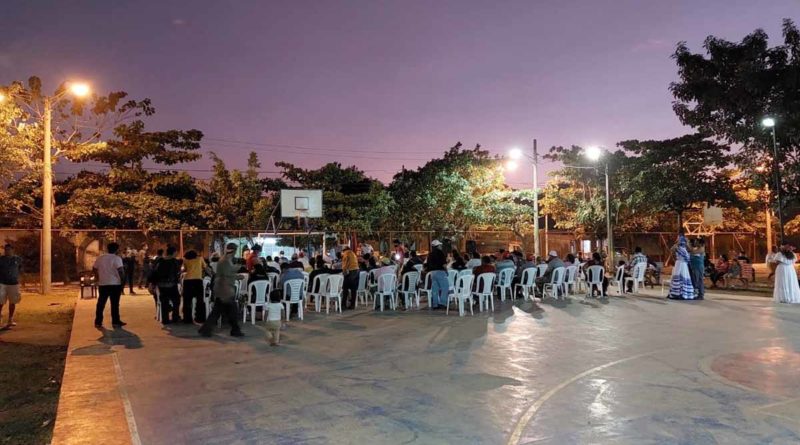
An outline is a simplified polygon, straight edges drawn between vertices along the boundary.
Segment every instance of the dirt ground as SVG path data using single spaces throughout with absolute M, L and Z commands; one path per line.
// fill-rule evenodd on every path
M 18 325 L 10 329 L 0 330 L 0 444 L 46 444 L 50 442 L 58 401 L 76 299 L 78 295 L 78 287 L 58 287 L 51 294 L 43 295 L 23 290 L 23 297 L 14 318 Z M 4 326 L 8 316 L 7 307 L 3 307 L 2 323 Z

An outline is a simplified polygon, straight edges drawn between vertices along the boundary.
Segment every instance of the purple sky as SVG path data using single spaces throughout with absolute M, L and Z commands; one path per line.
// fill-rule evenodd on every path
M 63 79 L 84 78 L 100 91 L 123 90 L 138 98 L 151 97 L 158 112 L 148 123 L 152 129 L 197 128 L 207 134 L 204 149 L 217 151 L 232 167 L 242 167 L 249 149 L 257 148 L 265 170 L 275 171 L 274 161 L 283 160 L 314 168 L 330 161 L 356 165 L 385 182 L 403 165 L 414 168 L 460 140 L 468 147 L 478 143 L 498 154 L 513 146 L 529 147 L 535 136 L 542 151 L 553 145 L 615 144 L 618 140 L 673 137 L 685 133 L 672 112 L 668 85 L 677 74 L 670 57 L 676 42 L 684 40 L 696 51 L 708 34 L 738 40 L 756 28 L 764 28 L 777 44 L 782 17 L 797 17 L 800 7 L 798 0 L 715 0 L 403 1 L 271 1 L 231 2 L 190 0 L 162 2 L 4 0 L 0 22 L 0 85 L 35 74 L 43 78 L 49 90 Z M 523 186 L 531 172 L 529 167 L 507 175 L 510 185 Z M 313 149 L 256 146 L 251 143 L 301 146 Z M 205 169 L 209 162 L 202 161 L 186 168 Z M 76 171 L 68 165 L 60 171 Z

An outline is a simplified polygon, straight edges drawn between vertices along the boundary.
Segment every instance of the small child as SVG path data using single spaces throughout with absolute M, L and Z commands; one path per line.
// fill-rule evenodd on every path
M 281 293 L 276 291 L 270 294 L 270 301 L 267 305 L 267 315 L 266 328 L 267 336 L 270 340 L 271 346 L 277 346 L 279 343 L 282 317 L 281 317 L 284 307 L 281 301 L 282 297 Z

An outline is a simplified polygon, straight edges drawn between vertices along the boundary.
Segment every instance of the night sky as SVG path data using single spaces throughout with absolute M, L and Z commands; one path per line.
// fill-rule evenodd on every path
M 668 84 L 677 77 L 671 54 L 677 42 L 684 39 L 695 52 L 709 34 L 736 40 L 760 26 L 778 43 L 782 17 L 800 18 L 799 0 L 717 0 L 401 1 L 354 0 L 348 1 L 53 1 L 3 0 L 0 18 L 0 84 L 38 74 L 51 90 L 64 79 L 84 79 L 98 91 L 126 90 L 135 98 L 151 97 L 158 112 L 148 123 L 151 129 L 198 128 L 206 134 L 204 149 L 216 151 L 233 167 L 242 167 L 250 149 L 258 150 L 265 171 L 275 171 L 274 161 L 283 160 L 314 168 L 331 161 L 357 165 L 373 177 L 386 181 L 403 165 L 414 168 L 460 140 L 468 147 L 478 143 L 499 154 L 513 146 L 528 147 L 535 136 L 542 151 L 552 145 L 591 144 L 612 146 L 621 139 L 667 138 L 685 133 L 672 111 Z M 531 171 L 525 168 L 507 176 L 511 185 L 523 186 Z M 186 169 L 208 169 L 208 160 L 186 165 Z M 77 168 L 61 166 L 61 175 Z

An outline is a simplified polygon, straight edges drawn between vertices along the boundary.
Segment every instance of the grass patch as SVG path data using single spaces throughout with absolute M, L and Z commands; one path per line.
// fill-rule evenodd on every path
M 67 346 L 55 346 L 0 343 L 0 425 L 0 444 L 46 444 L 50 442 L 55 421 L 57 406 L 67 350 Z
M 38 445 L 50 443 L 52 436 L 68 346 L 68 333 L 71 328 L 78 288 L 58 288 L 48 295 L 40 295 L 23 291 L 23 298 L 14 317 L 19 325 L 0 335 L 0 444 Z M 5 307 L 2 315 L 5 322 L 7 315 Z M 46 337 L 47 341 L 42 341 L 42 337 Z

